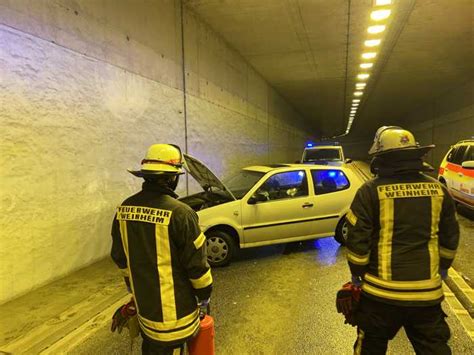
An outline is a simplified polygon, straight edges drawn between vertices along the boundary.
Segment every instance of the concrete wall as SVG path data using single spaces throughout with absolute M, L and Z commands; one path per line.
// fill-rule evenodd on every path
M 0 303 L 106 256 L 110 246 L 109 230 L 115 207 L 126 196 L 139 189 L 140 182 L 125 171 L 126 167 L 137 167 L 148 145 L 157 142 L 172 142 L 185 147 L 180 5 L 178 1 L 112 0 L 68 0 L 54 1 L 0 0 L 0 127 L 3 133 L 0 148 L 1 183 L 0 246 Z M 194 15 L 186 11 L 185 24 L 185 54 L 187 90 L 187 124 L 189 152 L 208 164 L 219 175 L 228 175 L 243 165 L 266 162 L 292 161 L 298 158 L 308 134 L 300 117 L 243 59 Z M 184 193 L 184 184 L 180 184 L 179 192 Z
M 455 89 L 448 92 L 432 102 L 423 105 L 406 116 L 400 124 L 413 132 L 416 138 L 422 145 L 431 144 L 435 144 L 436 148 L 426 156 L 426 160 L 437 169 L 440 163 L 449 149 L 450 146 L 458 141 L 474 137 L 474 81 L 472 80 Z

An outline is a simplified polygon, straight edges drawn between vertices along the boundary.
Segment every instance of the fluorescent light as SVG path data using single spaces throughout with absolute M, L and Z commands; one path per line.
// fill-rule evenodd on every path
M 370 74 L 364 73 L 360 74 L 358 74 L 357 77 L 359 79 L 364 80 L 368 78 L 369 78 Z
M 352 106 L 355 107 L 359 106 L 359 103 L 352 103 Z
M 362 96 L 363 94 L 363 92 L 361 91 L 355 91 L 354 94 L 354 96 Z
M 356 83 L 355 86 L 359 88 L 360 86 L 360 88 L 364 88 L 366 85 L 367 84 L 363 82 L 361 83 Z
M 391 12 L 391 10 L 387 9 L 382 9 L 373 11 L 372 12 L 370 16 L 372 20 L 376 21 L 380 21 L 386 19 L 390 16 Z
M 393 2 L 390 0 L 375 0 L 375 6 L 380 6 L 389 5 Z
M 354 99 L 351 101 L 355 102 L 359 102 L 362 100 L 358 99 Z
M 367 59 L 371 59 L 376 57 L 377 53 L 375 52 L 366 52 L 362 54 L 362 58 Z
M 373 34 L 375 34 L 380 33 L 384 31 L 386 27 L 385 25 L 376 25 L 368 27 L 368 33 Z
M 372 66 L 373 68 L 373 63 L 362 63 L 361 65 L 360 63 L 360 68 L 367 69 L 371 68 Z
M 366 40 L 364 43 L 365 46 L 369 47 L 373 47 L 378 46 L 381 42 L 381 40 L 379 39 L 372 39 L 370 40 Z

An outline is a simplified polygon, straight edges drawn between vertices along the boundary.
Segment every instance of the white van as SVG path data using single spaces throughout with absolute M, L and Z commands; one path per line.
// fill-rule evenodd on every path
M 302 156 L 301 163 L 306 164 L 329 165 L 336 166 L 340 166 L 344 163 L 348 163 L 351 161 L 345 159 L 343 149 L 341 145 L 336 143 L 332 145 L 331 144 L 319 145 L 308 144 L 304 151 Z

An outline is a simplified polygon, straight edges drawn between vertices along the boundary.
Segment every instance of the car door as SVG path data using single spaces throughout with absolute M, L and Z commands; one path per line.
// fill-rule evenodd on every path
M 310 201 L 307 172 L 306 169 L 278 172 L 267 177 L 250 192 L 250 195 L 259 195 L 261 200 L 265 196 L 265 201 L 259 201 L 253 204 L 249 204 L 249 199 L 243 199 L 242 204 L 242 221 L 244 233 L 244 242 L 246 246 L 251 246 L 272 244 L 284 239 L 300 237 L 306 236 L 312 234 L 312 221 L 314 205 Z
M 311 174 L 315 196 L 313 198 L 314 209 L 316 213 L 314 221 L 314 229 L 313 233 L 315 237 L 334 235 L 336 227 L 343 212 L 345 212 L 352 201 L 354 194 L 353 188 L 352 188 L 348 177 L 343 170 L 335 169 L 311 169 Z
M 446 163 L 443 170 L 443 177 L 446 182 L 446 186 L 450 189 L 452 188 L 452 182 L 454 175 L 454 169 L 453 171 L 454 163 L 453 165 L 454 158 L 458 149 L 458 147 L 453 147 L 448 153 L 446 157 Z
M 456 196 L 459 196 L 461 182 L 463 177 L 462 164 L 466 150 L 467 145 L 460 145 L 455 152 L 452 157 L 450 162 L 446 165 L 446 170 L 449 170 L 448 175 L 449 177 L 448 186 Z

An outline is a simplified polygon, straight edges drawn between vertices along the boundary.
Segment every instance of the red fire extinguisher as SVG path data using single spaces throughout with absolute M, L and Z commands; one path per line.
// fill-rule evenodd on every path
M 214 355 L 215 353 L 214 339 L 215 335 L 214 324 L 214 319 L 207 313 L 200 321 L 200 330 L 197 336 L 192 339 L 188 344 L 189 352 L 190 355 Z M 209 314 L 209 308 L 208 311 Z

